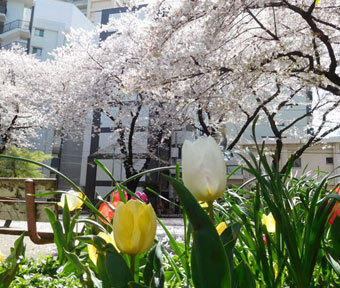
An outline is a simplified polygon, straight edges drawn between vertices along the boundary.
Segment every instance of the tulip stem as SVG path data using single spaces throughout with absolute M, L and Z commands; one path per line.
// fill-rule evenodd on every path
M 207 204 L 208 202 L 208 206 L 209 216 L 210 218 L 213 223 L 215 222 L 214 217 L 213 201 L 208 201 Z
M 130 268 L 134 279 L 135 267 L 135 255 L 130 255 L 130 260 L 131 258 L 130 264 Z

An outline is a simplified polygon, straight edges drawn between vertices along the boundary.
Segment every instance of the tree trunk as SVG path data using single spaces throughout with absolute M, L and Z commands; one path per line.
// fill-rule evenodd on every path
M 126 187 L 133 192 L 137 192 L 136 191 L 137 188 L 141 177 L 139 177 L 127 183 Z

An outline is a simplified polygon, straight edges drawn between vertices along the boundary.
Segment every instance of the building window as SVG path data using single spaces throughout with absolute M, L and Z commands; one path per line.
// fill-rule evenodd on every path
M 40 37 L 44 37 L 44 30 L 36 28 L 35 27 L 35 31 L 34 35 Z
M 314 128 L 308 128 L 307 130 L 307 134 L 310 135 L 314 135 Z
M 307 104 L 309 105 L 306 105 L 306 113 L 309 114 L 312 112 L 312 108 L 311 104 Z
M 326 164 L 333 164 L 334 160 L 333 162 L 333 157 L 326 157 Z
M 311 90 L 307 91 L 307 97 L 309 101 L 312 101 L 313 99 L 313 94 Z
M 38 56 L 42 56 L 42 48 L 34 47 L 33 46 L 32 53 L 37 55 Z
M 299 168 L 301 168 L 301 158 L 299 158 L 295 160 L 294 161 L 292 165 L 292 167 Z

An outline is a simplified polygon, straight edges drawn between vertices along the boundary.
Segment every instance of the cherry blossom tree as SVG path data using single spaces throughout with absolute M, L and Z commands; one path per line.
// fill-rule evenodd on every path
M 274 158 L 279 162 L 282 146 L 282 138 L 288 135 L 299 121 L 311 115 L 318 115 L 308 128 L 314 128 L 314 134 L 298 133 L 305 136 L 306 142 L 292 155 L 296 159 L 310 146 L 322 140 L 326 136 L 340 128 L 339 122 L 334 120 L 334 114 L 339 112 L 340 80 L 339 76 L 340 2 L 336 0 L 315 1 L 311 0 L 261 1 L 242 0 L 244 1 L 208 0 L 205 1 L 155 1 L 143 10 L 144 18 L 132 15 L 113 21 L 110 28 L 118 32 L 106 41 L 105 46 L 117 47 L 118 43 L 124 43 L 123 51 L 133 51 L 126 53 L 124 73 L 121 78 L 124 86 L 130 91 L 143 91 L 164 101 L 170 101 L 178 107 L 191 107 L 187 111 L 196 111 L 194 123 L 199 122 L 204 133 L 209 134 L 218 131 L 221 123 L 236 123 L 238 128 L 234 135 L 228 135 L 227 149 L 233 149 L 256 116 L 260 116 L 268 122 L 277 141 L 277 149 Z M 295 119 L 290 119 L 283 128 L 279 126 L 281 112 L 295 105 L 305 105 L 300 96 L 312 89 L 316 91 L 312 107 Z
M 185 125 L 186 119 L 180 116 L 174 104 L 170 102 L 165 102 L 142 91 L 135 93 L 126 91 L 121 79 L 125 66 L 124 62 L 130 54 L 118 54 L 124 50 L 124 45 L 107 46 L 105 41 L 98 45 L 98 37 L 103 30 L 99 29 L 91 32 L 78 30 L 69 35 L 67 44 L 55 50 L 53 54 L 54 60 L 45 63 L 45 70 L 49 71 L 44 75 L 44 84 L 39 87 L 38 94 L 47 96 L 51 100 L 50 107 L 54 112 L 51 121 L 53 127 L 58 127 L 58 133 L 62 136 L 70 136 L 74 138 L 81 138 L 86 128 L 92 125 L 92 136 L 98 135 L 101 129 L 100 123 L 91 123 L 99 115 L 102 121 L 110 122 L 110 130 L 113 134 L 104 148 L 100 151 L 91 151 L 89 165 L 93 165 L 93 160 L 98 154 L 107 153 L 122 161 L 126 177 L 130 177 L 139 173 L 150 167 L 150 162 L 154 159 L 164 161 L 163 164 L 168 164 L 168 159 L 161 158 L 159 148 L 167 148 L 167 142 L 172 131 Z M 147 133 L 147 147 L 141 147 L 141 132 Z M 128 184 L 128 188 L 135 191 L 140 179 L 136 179 Z M 136 165 L 136 158 L 144 161 L 141 167 Z
M 23 49 L 15 48 L 12 50 L 0 50 L 0 153 L 4 152 L 10 144 L 21 146 L 28 146 L 31 140 L 37 136 L 37 131 L 47 124 L 45 115 L 48 108 L 47 103 L 49 102 L 47 98 L 40 97 L 40 95 L 34 93 L 37 81 L 43 70 L 37 68 L 41 64 L 34 56 L 28 55 Z
M 340 0 L 325 0 L 321 1 L 303 0 L 268 1 L 238 0 L 232 1 L 220 0 L 190 1 L 156 0 L 134 13 L 129 13 L 92 32 L 78 31 L 68 36 L 68 44 L 54 51 L 54 60 L 45 64 L 46 73 L 39 94 L 52 99 L 50 106 L 54 114 L 54 125 L 61 127 L 61 134 L 80 135 L 86 126 L 91 123 L 90 111 L 102 113 L 112 121 L 112 128 L 116 133 L 121 157 L 128 177 L 139 172 L 133 164 L 134 150 L 138 143 L 137 131 L 138 121 L 145 120 L 140 112 L 143 106 L 147 111 L 152 143 L 159 143 L 175 129 L 189 124 L 207 134 L 222 135 L 222 143 L 227 150 L 235 149 L 253 121 L 258 116 L 269 125 L 278 145 L 274 157 L 277 164 L 280 160 L 283 138 L 294 134 L 303 136 L 306 142 L 292 156 L 296 159 L 310 146 L 319 142 L 340 127 L 333 114 L 339 113 L 340 89 L 339 72 Z M 305 109 L 299 116 L 285 120 L 285 125 L 281 127 L 282 115 L 294 105 L 299 105 Z M 304 125 L 303 129 L 314 128 L 314 133 L 295 131 L 299 123 L 313 114 L 314 121 Z M 98 40 L 102 31 L 115 32 L 99 45 Z M 313 90 L 313 105 L 306 104 L 306 94 Z M 157 146 L 149 145 L 148 154 L 153 154 Z M 225 129 L 225 123 L 233 124 L 234 130 Z

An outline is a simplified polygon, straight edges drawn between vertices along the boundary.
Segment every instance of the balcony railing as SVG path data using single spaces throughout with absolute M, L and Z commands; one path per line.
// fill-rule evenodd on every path
M 14 21 L 8 23 L 3 26 L 3 30 L 2 33 L 8 32 L 8 31 L 19 28 L 22 29 L 29 29 L 29 21 L 18 20 L 14 20 Z
M 6 45 L 0 46 L 0 50 L 1 49 L 9 50 L 12 46 L 17 45 L 21 46 L 26 49 L 27 49 L 27 42 L 21 41 L 14 41 Z
M 227 173 L 228 175 L 234 171 L 239 165 L 227 165 Z M 239 176 L 243 175 L 243 170 L 241 167 L 239 170 L 238 169 L 234 175 L 238 175 Z
M 0 13 L 5 14 L 7 13 L 7 6 L 0 6 Z

